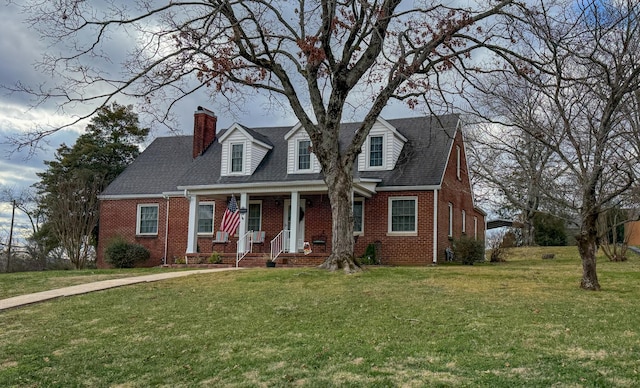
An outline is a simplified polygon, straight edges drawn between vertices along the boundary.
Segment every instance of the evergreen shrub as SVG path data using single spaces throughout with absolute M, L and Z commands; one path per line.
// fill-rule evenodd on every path
M 105 251 L 105 260 L 114 267 L 119 268 L 133 268 L 137 262 L 147 261 L 150 257 L 150 251 L 140 244 L 130 243 L 121 238 L 117 238 L 110 242 Z

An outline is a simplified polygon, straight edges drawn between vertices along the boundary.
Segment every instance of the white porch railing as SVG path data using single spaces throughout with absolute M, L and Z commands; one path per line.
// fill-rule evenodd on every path
M 290 231 L 288 230 L 282 230 L 275 238 L 271 240 L 270 247 L 270 253 L 271 251 L 270 260 L 275 261 L 280 254 L 286 251 L 288 251 L 289 247 Z
M 253 231 L 249 231 L 238 239 L 237 244 L 236 263 L 236 267 L 238 267 L 239 263 L 246 255 L 252 251 L 253 239 L 252 240 Z M 246 248 L 248 244 L 248 249 Z

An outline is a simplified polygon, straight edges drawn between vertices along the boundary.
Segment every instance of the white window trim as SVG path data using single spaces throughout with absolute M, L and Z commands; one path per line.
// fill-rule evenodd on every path
M 159 205 L 156 203 L 148 203 L 144 204 L 137 204 L 136 231 L 136 236 L 157 236 L 159 229 Z M 157 210 L 156 227 L 156 233 L 141 233 L 140 229 L 141 223 L 141 209 L 144 207 L 155 207 L 158 211 Z
M 465 210 L 462 210 L 462 233 L 466 233 L 466 214 Z
M 461 147 L 458 145 L 456 145 L 456 175 L 458 180 L 461 180 Z
M 449 218 L 448 225 L 448 237 L 453 237 L 453 205 L 452 203 L 448 203 Z
M 263 201 L 261 200 L 250 200 L 248 204 L 249 206 L 253 204 L 258 204 L 260 207 L 260 222 L 259 229 L 253 231 L 262 231 L 263 211 Z M 248 229 L 249 219 L 249 208 L 247 208 L 247 222 L 247 227 Z
M 474 218 L 474 239 L 478 240 L 478 219 L 475 215 Z
M 230 142 L 228 150 L 228 175 L 245 175 L 246 165 L 247 146 L 246 142 L 237 141 L 235 142 Z M 242 154 L 241 167 L 241 171 L 233 171 L 233 145 L 242 145 Z
M 300 169 L 299 166 L 299 157 L 300 143 L 304 141 L 308 141 L 311 147 L 312 145 L 311 140 L 306 138 L 301 138 L 303 139 L 297 139 L 295 143 L 295 148 L 294 171 L 297 172 L 312 172 L 314 166 L 313 155 L 310 151 L 309 156 L 310 161 L 308 169 Z
M 355 237 L 357 235 L 359 236 L 364 235 L 365 221 L 365 207 L 364 209 L 365 203 L 364 198 L 358 197 L 359 198 L 354 198 L 353 202 L 361 202 L 362 204 L 362 230 L 360 231 L 355 231 L 355 229 L 353 233 Z
M 418 236 L 418 196 L 395 196 L 388 198 L 388 228 L 387 235 L 392 236 Z M 415 207 L 414 211 L 415 215 L 414 226 L 414 231 L 392 231 L 392 203 L 396 200 L 415 200 Z
M 197 232 L 198 236 L 213 236 L 216 230 L 215 223 L 215 201 L 202 201 L 198 203 L 198 213 L 197 217 L 198 217 L 196 224 L 196 228 L 198 231 L 199 227 L 199 206 L 202 205 L 213 205 L 212 212 L 212 231 L 210 232 Z
M 366 148 L 365 169 L 373 171 L 374 170 L 385 170 L 387 161 L 386 160 L 386 152 L 387 138 L 386 134 L 370 134 L 367 139 L 366 144 Z M 382 166 L 371 166 L 371 137 L 382 137 Z

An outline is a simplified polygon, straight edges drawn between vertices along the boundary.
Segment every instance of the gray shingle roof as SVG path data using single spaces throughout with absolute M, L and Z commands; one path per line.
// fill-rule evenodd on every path
M 292 127 L 245 128 L 257 139 L 273 146 L 251 176 L 220 176 L 221 152 L 221 144 L 216 141 L 199 157 L 192 159 L 192 136 L 158 138 L 104 191 L 103 195 L 159 194 L 168 191 L 176 191 L 178 186 L 192 186 L 221 184 L 318 180 L 322 180 L 322 174 L 287 174 L 287 141 L 283 138 Z M 390 124 L 408 140 L 401 153 L 395 169 L 391 171 L 354 172 L 354 177 L 382 179 L 378 186 L 410 186 L 439 185 L 447 160 L 459 118 L 458 115 L 435 116 L 386 120 Z M 343 124 L 340 141 L 344 144 L 350 142 L 358 123 Z M 220 130 L 218 136 L 225 132 Z
M 192 156 L 193 136 L 174 136 L 172 137 L 161 137 L 156 139 L 103 191 L 102 195 L 130 195 L 159 194 L 169 191 L 176 191 L 178 182 L 182 176 L 194 162 Z

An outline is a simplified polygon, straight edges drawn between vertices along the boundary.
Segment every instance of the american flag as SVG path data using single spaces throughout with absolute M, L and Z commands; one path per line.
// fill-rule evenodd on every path
M 220 230 L 226 232 L 231 236 L 233 236 L 237 229 L 240 222 L 240 215 L 235 196 L 232 195 L 231 199 L 229 202 L 222 219 L 221 224 Z

